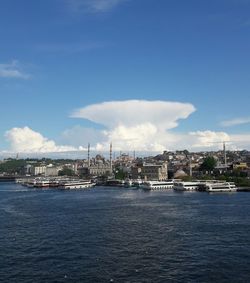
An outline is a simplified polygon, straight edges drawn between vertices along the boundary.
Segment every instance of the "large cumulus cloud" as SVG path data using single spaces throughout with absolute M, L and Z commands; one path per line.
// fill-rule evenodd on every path
M 40 133 L 33 130 L 28 127 L 25 127 L 21 128 L 13 128 L 6 132 L 5 136 L 10 143 L 11 149 L 11 150 L 17 152 L 37 152 L 41 153 L 52 152 L 61 152 L 66 151 L 77 150 L 73 147 L 69 146 L 64 146 L 56 145 L 56 143 L 52 140 L 50 140 L 46 138 L 41 134 Z
M 188 118 L 195 110 L 195 108 L 191 103 L 186 103 L 163 101 L 129 100 L 125 101 L 113 101 L 90 105 L 73 111 L 71 117 L 78 118 L 83 118 L 102 125 L 106 128 L 103 133 L 107 140 L 103 144 L 104 149 L 108 147 L 108 143 L 112 141 L 118 150 L 131 149 L 139 150 L 160 151 L 164 149 L 168 146 L 168 141 L 173 139 L 168 131 L 178 126 L 179 120 Z

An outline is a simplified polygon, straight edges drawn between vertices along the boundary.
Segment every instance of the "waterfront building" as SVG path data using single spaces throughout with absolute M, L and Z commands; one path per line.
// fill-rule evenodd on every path
M 131 166 L 131 178 L 134 180 L 141 179 L 141 171 L 142 171 L 141 167 L 137 166 L 133 166 L 132 168 Z
M 87 164 L 85 164 L 81 167 L 77 168 L 79 175 L 86 176 L 100 177 L 101 176 L 111 176 L 113 171 L 113 166 L 112 168 L 113 163 L 112 156 L 112 142 L 110 145 L 110 156 L 109 160 L 105 159 L 104 156 L 103 156 L 99 154 L 95 156 L 95 157 L 91 159 L 90 156 L 90 144 L 88 144 L 88 155 Z
M 112 169 L 110 165 L 108 164 L 98 164 L 96 165 L 92 165 L 89 167 L 88 168 L 88 174 L 92 176 L 98 176 L 107 175 L 111 175 L 112 171 Z
M 141 169 L 141 173 L 142 179 L 147 180 L 158 180 L 160 181 L 168 179 L 168 170 L 167 163 L 165 162 L 161 164 L 143 164 L 142 168 Z
M 46 166 L 45 165 L 43 166 L 34 166 L 31 168 L 30 169 L 31 174 L 35 176 L 41 175 L 45 175 L 46 170 Z
M 244 170 L 248 169 L 248 166 L 246 162 L 240 162 L 233 164 L 233 169 L 238 170 Z
M 53 166 L 49 165 L 48 167 L 47 165 L 45 172 L 45 176 L 48 177 L 58 176 L 58 172 L 63 169 L 61 168 L 63 167 Z

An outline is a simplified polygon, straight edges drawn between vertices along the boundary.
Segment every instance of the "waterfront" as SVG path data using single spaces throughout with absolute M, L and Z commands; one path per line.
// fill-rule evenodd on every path
M 195 282 L 247 282 L 250 275 L 250 240 L 248 236 L 250 229 L 250 193 L 226 193 L 212 194 L 196 192 L 186 192 L 182 193 L 171 191 L 147 192 L 122 188 L 104 188 L 100 187 L 88 190 L 70 191 L 31 189 L 12 183 L 2 183 L 0 187 L 0 243 L 1 257 L 0 282 L 7 282 Z

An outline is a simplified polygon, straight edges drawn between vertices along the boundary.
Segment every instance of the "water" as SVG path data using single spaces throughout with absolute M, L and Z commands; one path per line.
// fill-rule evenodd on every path
M 0 184 L 0 282 L 129 282 L 133 283 L 163 282 L 249 282 L 250 278 L 250 193 L 227 193 L 211 194 L 195 192 L 178 193 L 170 191 L 166 192 L 150 192 L 113 188 L 97 188 L 84 191 L 67 191 L 26 189 L 18 184 Z

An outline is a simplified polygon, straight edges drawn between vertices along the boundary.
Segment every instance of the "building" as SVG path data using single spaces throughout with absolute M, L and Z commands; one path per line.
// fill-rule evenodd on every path
M 131 166 L 131 178 L 134 180 L 141 179 L 141 167 L 137 166 L 133 166 L 132 168 Z
M 98 164 L 96 165 L 92 165 L 88 167 L 88 174 L 92 176 L 97 176 L 110 175 L 112 174 L 112 170 L 110 165 L 108 164 Z
M 45 176 L 48 177 L 58 176 L 58 172 L 63 168 L 56 166 L 49 166 L 51 165 L 47 166 L 45 172 Z
M 238 170 L 247 170 L 248 168 L 248 166 L 246 162 L 239 162 L 235 164 L 233 164 L 233 169 Z
M 30 168 L 30 171 L 32 175 L 36 176 L 41 175 L 45 175 L 46 170 L 46 166 L 32 166 L 34 167 Z
M 143 166 L 141 168 L 141 175 L 142 179 L 147 180 L 159 180 L 159 181 L 168 179 L 168 169 L 166 161 L 165 163 L 161 164 L 143 164 Z

